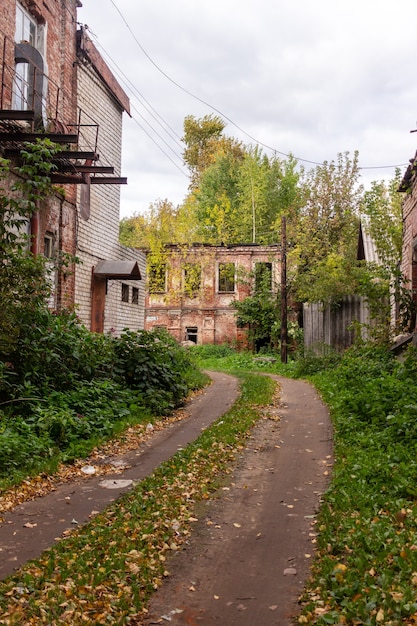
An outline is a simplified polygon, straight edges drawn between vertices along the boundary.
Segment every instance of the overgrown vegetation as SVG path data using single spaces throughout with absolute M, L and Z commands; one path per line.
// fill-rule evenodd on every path
M 52 624 L 57 625 L 78 624 L 127 623 L 144 609 L 150 596 L 168 574 L 165 562 L 168 554 L 178 548 L 189 536 L 193 522 L 196 502 L 208 498 L 223 482 L 230 470 L 237 451 L 241 449 L 262 407 L 273 402 L 275 383 L 268 378 L 242 373 L 241 397 L 228 413 L 203 432 L 197 440 L 158 468 L 153 475 L 141 482 L 135 489 L 89 523 L 45 553 L 40 560 L 27 564 L 16 574 L 0 584 L 0 606 L 3 624 L 13 625 Z
M 93 334 L 80 324 L 74 314 L 54 315 L 43 309 L 21 335 L 16 345 L 16 359 L 4 364 L 0 374 L 0 479 L 8 483 L 28 473 L 53 468 L 61 461 L 70 461 L 87 455 L 94 446 L 115 434 L 124 426 L 150 419 L 152 415 L 163 415 L 180 405 L 190 391 L 203 383 L 204 377 L 196 370 L 188 353 L 165 332 L 125 331 L 118 337 Z
M 319 536 L 313 575 L 303 599 L 303 613 L 298 622 L 307 624 L 392 625 L 417 624 L 417 460 L 417 351 L 411 347 L 404 359 L 398 360 L 385 348 L 364 346 L 347 351 L 336 367 L 329 367 L 311 378 L 330 408 L 335 428 L 335 468 L 330 488 L 324 499 L 317 525 Z
M 0 484 L 5 485 L 18 481 L 29 473 L 54 470 L 59 462 L 85 456 L 101 441 L 109 438 L 126 425 L 150 419 L 151 415 L 164 415 L 181 404 L 191 390 L 202 384 L 204 377 L 194 367 L 187 353 L 168 334 L 124 331 L 120 337 L 91 333 L 79 321 L 74 312 L 64 311 L 57 313 L 47 310 L 49 288 L 43 257 L 31 254 L 28 221 L 38 208 L 39 202 L 60 191 L 51 186 L 52 159 L 58 148 L 47 140 L 27 145 L 22 154 L 24 165 L 14 169 L 7 160 L 0 160 L 0 240 L 0 298 L 2 309 L 0 320 Z

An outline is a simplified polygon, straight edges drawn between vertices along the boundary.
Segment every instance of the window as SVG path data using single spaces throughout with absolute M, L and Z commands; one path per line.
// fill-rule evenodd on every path
M 23 41 L 28 43 L 32 46 L 36 48 L 38 47 L 37 32 L 37 23 L 18 3 L 16 6 L 16 23 L 15 40 L 18 44 Z
M 195 297 L 200 289 L 201 283 L 201 265 L 194 263 L 188 263 L 184 265 L 184 291 L 187 296 L 191 297 Z
M 124 283 L 122 283 L 122 293 L 121 298 L 122 302 L 129 302 L 129 285 Z
M 150 265 L 148 269 L 148 281 L 149 293 L 154 294 L 158 293 L 162 293 L 166 291 L 166 265 L 164 263 L 160 264 Z
M 218 292 L 235 292 L 235 263 L 219 263 L 218 270 Z
M 198 328 L 196 327 L 187 327 L 186 330 L 185 335 L 185 339 L 186 341 L 190 341 L 196 344 L 197 344 L 198 332 Z
M 257 262 L 255 265 L 255 292 L 266 291 L 272 291 L 272 263 L 266 262 Z
M 35 113 L 35 118 L 40 124 L 44 114 L 44 100 L 46 92 L 46 84 L 44 56 L 45 26 L 38 23 L 21 5 L 16 4 L 15 55 L 15 73 L 13 85 L 13 109 L 18 110 L 34 109 Z
M 53 248 L 54 238 L 52 234 L 53 233 L 46 233 L 44 237 L 44 251 L 43 253 L 46 258 L 51 259 L 53 258 Z
M 135 287 L 133 287 L 132 290 L 132 304 L 138 305 L 139 303 L 139 288 Z
M 22 62 L 16 63 L 14 84 L 13 107 L 16 110 L 26 110 L 30 108 L 30 88 L 31 84 L 30 75 L 30 68 L 28 63 Z

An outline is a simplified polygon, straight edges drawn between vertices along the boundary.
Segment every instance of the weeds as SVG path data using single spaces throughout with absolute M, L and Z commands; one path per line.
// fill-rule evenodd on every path
M 335 446 L 336 462 L 333 479 L 320 513 L 318 525 L 319 533 L 318 550 L 311 580 L 303 597 L 303 612 L 298 622 L 307 624 L 394 625 L 417 623 L 417 508 L 416 355 L 414 348 L 408 352 L 404 362 L 399 362 L 385 349 L 363 347 L 348 350 L 336 369 L 328 369 L 312 378 L 330 407 L 335 427 Z
M 3 623 L 7 625 L 51 623 L 55 625 L 91 623 L 127 623 L 143 610 L 150 596 L 169 573 L 166 568 L 167 555 L 178 549 L 191 533 L 196 502 L 207 498 L 219 488 L 228 473 L 238 450 L 243 446 L 251 428 L 259 416 L 259 406 L 271 403 L 276 385 L 270 378 L 242 374 L 242 396 L 228 413 L 203 432 L 197 440 L 158 468 L 154 474 L 143 481 L 131 492 L 74 534 L 46 552 L 39 561 L 28 563 L 17 574 L 0 584 L 0 606 L 3 612 Z

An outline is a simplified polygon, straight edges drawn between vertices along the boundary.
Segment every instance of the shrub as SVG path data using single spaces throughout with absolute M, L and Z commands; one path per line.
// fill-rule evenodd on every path
M 125 330 L 119 338 L 114 340 L 115 362 L 115 368 L 121 379 L 128 387 L 139 391 L 146 406 L 155 411 L 164 413 L 179 405 L 187 394 L 188 390 L 185 380 L 186 373 L 192 366 L 190 358 L 185 349 L 180 346 L 166 331 L 135 331 Z
M 17 382 L 21 385 L 31 384 L 44 394 L 46 390 L 68 390 L 75 387 L 81 381 L 90 381 L 96 378 L 111 376 L 113 353 L 112 340 L 109 336 L 92 333 L 79 322 L 75 314 L 66 312 L 57 315 L 45 310 L 39 310 L 22 325 L 21 334 L 12 358 L 14 371 L 17 377 Z

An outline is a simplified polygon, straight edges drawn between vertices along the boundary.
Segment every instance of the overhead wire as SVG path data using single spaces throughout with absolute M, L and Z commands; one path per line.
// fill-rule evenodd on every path
M 301 162 L 320 166 L 324 163 L 302 158 L 283 152 L 264 143 L 258 140 L 245 130 L 218 108 L 192 92 L 179 83 L 163 70 L 153 59 L 142 45 L 131 28 L 128 22 L 114 0 L 109 0 L 117 12 L 132 36 L 134 40 L 140 49 L 153 66 L 170 82 L 186 94 L 213 110 L 226 120 L 255 143 L 275 153 L 288 158 L 292 157 Z M 409 163 L 402 164 L 375 166 L 365 166 L 359 167 L 360 170 L 365 169 L 385 169 L 405 166 Z
M 94 40 L 95 45 L 100 48 L 101 53 L 110 60 L 109 64 L 118 79 L 127 89 L 131 89 L 147 102 L 146 100 L 132 82 L 127 77 L 99 42 L 97 36 L 93 33 L 89 27 L 85 27 Z M 143 126 L 133 115 L 132 117 L 133 121 L 171 162 L 187 179 L 189 175 L 181 168 L 151 134 Z M 183 162 L 182 158 L 151 124 L 131 101 L 132 107 L 140 118 L 147 124 L 152 131 L 179 160 Z M 152 108 L 155 113 L 175 135 L 174 138 L 150 110 L 137 98 L 144 108 L 179 147 L 182 147 L 175 137 L 179 137 L 162 116 L 148 103 L 149 107 Z
M 168 122 L 152 105 L 123 71 L 116 62 L 104 48 L 99 41 L 97 36 L 93 33 L 89 27 L 87 27 L 89 34 L 93 36 L 96 45 L 107 59 L 114 72 L 118 74 L 118 77 L 123 77 L 124 80 L 120 81 L 129 86 L 137 95 L 142 105 L 147 111 L 172 139 L 176 142 L 178 146 L 182 148 L 181 142 L 181 138 Z

